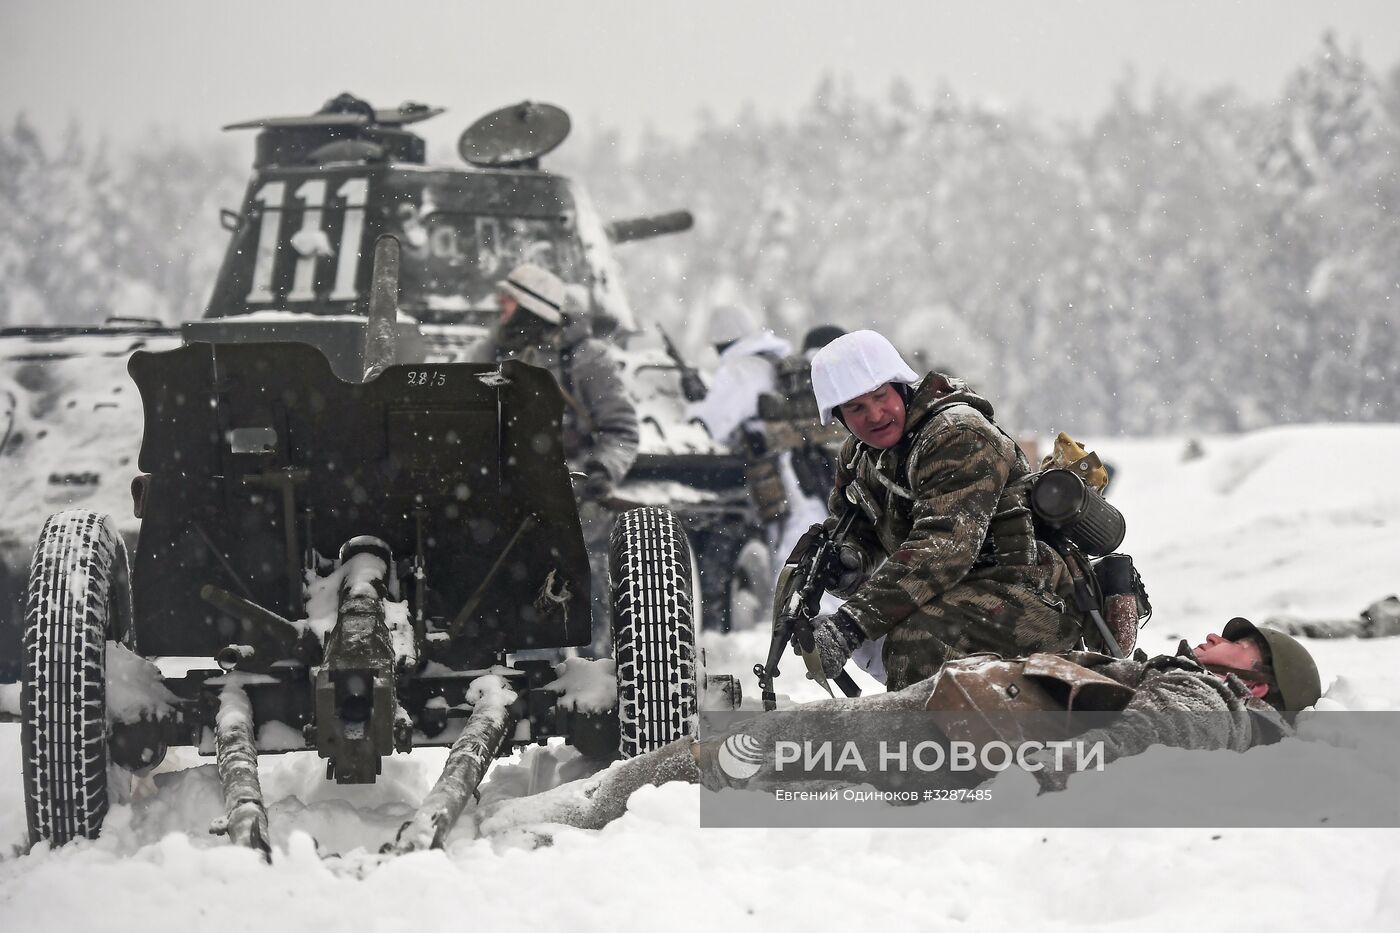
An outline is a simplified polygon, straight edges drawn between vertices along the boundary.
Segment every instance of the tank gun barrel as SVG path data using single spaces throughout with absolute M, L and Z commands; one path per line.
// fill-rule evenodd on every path
M 621 243 L 675 233 L 683 232 L 690 229 L 694 223 L 694 216 L 687 210 L 680 210 L 671 212 L 613 221 L 606 226 L 606 234 L 613 243 Z
M 366 324 L 363 382 L 371 381 L 396 360 L 396 329 L 399 282 L 400 246 L 398 239 L 390 234 L 383 234 L 376 240 L 373 260 L 372 287 Z

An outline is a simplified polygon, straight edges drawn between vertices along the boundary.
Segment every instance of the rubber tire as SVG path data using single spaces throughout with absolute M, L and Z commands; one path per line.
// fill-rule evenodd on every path
M 668 509 L 648 507 L 625 512 L 615 521 L 610 540 L 611 603 L 617 683 L 621 757 L 628 758 L 656 749 L 695 731 L 697 707 L 695 626 L 692 603 L 691 556 L 686 537 L 676 517 Z
M 43 527 L 32 563 L 26 601 L 21 690 L 21 746 L 28 831 L 31 845 L 45 839 L 56 847 L 77 838 L 96 838 L 108 809 L 108 762 L 105 667 L 106 642 L 114 626 L 131 617 L 126 550 L 110 518 L 90 511 L 74 510 L 51 515 Z

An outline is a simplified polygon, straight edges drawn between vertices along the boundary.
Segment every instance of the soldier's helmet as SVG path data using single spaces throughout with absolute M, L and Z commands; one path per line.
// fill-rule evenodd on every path
M 563 318 L 562 311 L 566 297 L 566 286 L 556 275 L 539 266 L 529 262 L 515 267 L 506 278 L 498 283 L 498 288 L 514 297 L 522 309 L 553 325 L 561 325 Z
M 803 338 L 802 351 L 809 354 L 826 346 L 833 341 L 847 333 L 845 329 L 835 325 L 820 325 L 809 330 Z
M 751 313 L 745 308 L 733 305 L 721 305 L 715 307 L 711 312 L 709 323 L 709 340 L 712 345 L 721 346 L 729 344 L 755 333 L 759 330 L 759 325 Z
M 873 391 L 886 383 L 900 383 L 911 385 L 919 381 L 919 377 L 884 336 L 869 330 L 860 330 L 838 337 L 815 354 L 811 363 L 812 382 L 822 425 L 829 424 L 833 418 L 833 409 L 860 396 Z
M 1265 661 L 1269 664 L 1275 681 L 1265 699 L 1283 711 L 1294 712 L 1314 705 L 1321 696 L 1320 676 L 1314 660 L 1304 646 L 1289 635 L 1271 628 L 1258 627 L 1242 617 L 1236 617 L 1226 624 L 1222 632 L 1224 638 L 1233 642 L 1247 637 L 1256 639 L 1265 648 Z

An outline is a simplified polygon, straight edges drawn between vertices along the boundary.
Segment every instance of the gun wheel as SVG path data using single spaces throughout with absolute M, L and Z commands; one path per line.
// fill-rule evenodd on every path
M 621 756 L 626 758 L 657 749 L 694 730 L 697 709 L 695 631 L 690 549 L 680 524 L 668 509 L 647 507 L 626 512 L 615 523 L 610 539 L 611 601 L 617 681 Z
M 45 522 L 32 562 L 26 599 L 21 688 L 21 748 L 28 831 L 31 844 L 44 840 L 58 846 L 78 837 L 96 838 L 108 808 L 105 655 L 109 634 L 131 617 L 126 550 L 109 517 L 75 509 L 53 515 Z

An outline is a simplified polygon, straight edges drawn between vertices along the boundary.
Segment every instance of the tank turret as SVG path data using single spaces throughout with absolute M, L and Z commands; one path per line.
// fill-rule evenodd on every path
M 232 124 L 225 129 L 259 129 L 252 175 L 241 210 L 228 221 L 232 235 L 205 317 L 226 318 L 274 312 L 322 316 L 364 315 L 370 286 L 368 257 L 376 237 L 392 234 L 403 244 L 400 309 L 419 323 L 485 325 L 495 318 L 495 285 L 515 264 L 533 261 L 588 291 L 588 311 L 629 331 L 634 325 L 611 253 L 613 227 L 603 225 L 580 187 L 566 177 L 539 169 L 540 158 L 562 144 L 571 129 L 567 113 L 554 105 L 526 101 L 488 113 L 464 130 L 457 147 L 466 165 L 440 166 L 425 163 L 425 142 L 408 128 L 443 111 L 417 102 L 384 111 L 352 95 L 342 94 L 311 115 L 264 118 Z M 674 224 L 639 228 L 617 241 L 680 228 Z

